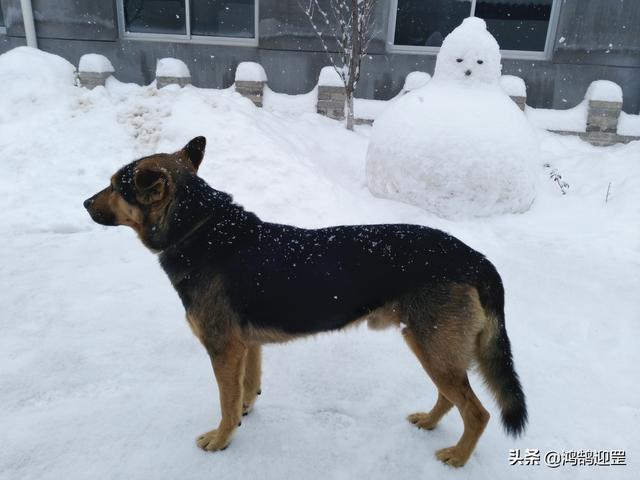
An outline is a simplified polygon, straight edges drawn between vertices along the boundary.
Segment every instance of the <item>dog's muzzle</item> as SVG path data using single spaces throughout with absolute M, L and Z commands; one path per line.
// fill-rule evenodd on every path
M 96 206 L 96 198 L 103 192 L 99 192 L 99 193 L 85 200 L 83 203 L 84 208 L 87 210 L 91 217 L 96 223 L 107 226 L 116 226 L 115 216 L 112 212 L 101 209 Z

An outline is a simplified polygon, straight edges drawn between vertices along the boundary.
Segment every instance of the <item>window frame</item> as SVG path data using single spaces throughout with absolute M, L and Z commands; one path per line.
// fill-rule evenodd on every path
M 509 59 L 532 60 L 548 60 L 551 58 L 552 50 L 557 31 L 560 9 L 560 0 L 552 0 L 552 3 L 544 51 L 504 50 L 499 50 L 503 58 Z M 398 0 L 390 0 L 389 5 L 390 6 L 386 48 L 387 52 L 392 53 L 437 55 L 441 47 L 402 45 L 395 45 L 395 40 L 396 20 L 398 4 Z M 475 16 L 475 12 L 477 0 L 471 0 L 470 9 L 470 16 Z
M 120 38 L 127 40 L 153 41 L 179 43 L 209 44 L 233 46 L 249 46 L 254 47 L 258 46 L 259 4 L 259 0 L 254 0 L 254 38 L 217 36 L 195 35 L 191 34 L 190 0 L 185 0 L 185 8 L 186 34 L 153 33 L 133 32 L 127 32 L 124 14 L 124 0 L 116 0 L 118 27 L 120 34 Z
M 4 13 L 3 11 L 1 12 L 3 15 L 3 20 L 5 23 L 4 25 L 0 25 L 0 35 L 6 35 L 7 31 L 6 24 L 6 16 L 5 18 Z M 2 6 L 0 3 L 0 11 L 2 10 Z

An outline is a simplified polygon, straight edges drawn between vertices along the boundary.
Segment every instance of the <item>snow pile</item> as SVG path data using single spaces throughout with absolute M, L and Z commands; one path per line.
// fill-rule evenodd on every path
M 538 145 L 534 132 L 522 112 L 500 87 L 501 64 L 498 44 L 486 29 L 484 22 L 476 18 L 468 18 L 446 38 L 438 55 L 434 77 L 425 87 L 409 93 L 396 101 L 375 121 L 367 156 L 366 174 L 369 188 L 375 195 L 399 200 L 419 206 L 444 217 L 477 216 L 526 211 L 534 201 Z
M 424 86 L 430 81 L 431 77 L 428 73 L 419 71 L 415 71 L 410 73 L 406 76 L 402 91 L 402 93 L 406 93 L 415 90 Z
M 316 113 L 318 93 L 317 87 L 315 87 L 309 92 L 303 94 L 293 95 L 275 92 L 265 85 L 263 93 L 263 108 L 268 111 L 292 114 Z
M 573 108 L 562 110 L 537 108 L 526 106 L 526 115 L 530 122 L 536 127 L 540 129 L 554 131 L 585 132 L 586 128 L 588 112 L 588 101 L 583 101 Z
M 236 69 L 235 78 L 236 82 L 237 81 L 267 82 L 267 76 L 265 71 L 263 67 L 259 63 L 253 62 L 241 62 Z
M 356 119 L 374 120 L 383 112 L 388 108 L 392 101 L 382 100 L 368 99 L 354 98 L 354 115 Z
M 156 77 L 190 78 L 190 73 L 188 67 L 182 60 L 174 58 L 162 58 L 157 61 L 156 72 Z
M 344 83 L 342 79 L 333 66 L 326 66 L 321 69 L 319 76 L 318 85 L 321 86 L 340 87 L 344 87 Z
M 500 79 L 500 85 L 507 95 L 511 97 L 515 96 L 518 97 L 526 97 L 526 85 L 523 79 L 519 77 L 511 75 L 502 75 Z
M 587 90 L 585 97 L 586 100 L 594 101 L 623 102 L 623 95 L 622 88 L 617 84 L 611 81 L 605 80 L 598 80 L 591 83 Z
M 113 66 L 109 59 L 103 55 L 91 53 L 92 54 L 85 54 L 80 58 L 78 70 L 80 72 L 109 73 L 111 73 L 115 71 Z
M 622 111 L 619 118 L 617 133 L 620 135 L 636 136 L 640 137 L 640 115 L 628 114 Z
M 0 55 L 0 122 L 23 116 L 28 117 L 40 114 L 42 110 L 53 104 L 66 104 L 75 89 L 75 67 L 65 59 L 30 47 L 19 47 Z

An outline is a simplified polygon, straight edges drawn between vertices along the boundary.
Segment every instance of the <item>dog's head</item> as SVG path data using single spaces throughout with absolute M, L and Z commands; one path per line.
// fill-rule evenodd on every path
M 142 158 L 124 166 L 111 177 L 110 185 L 85 201 L 84 205 L 93 220 L 100 224 L 108 226 L 126 225 L 132 227 L 148 248 L 157 249 L 152 237 L 156 233 L 166 229 L 167 217 L 176 199 L 176 193 L 187 178 L 195 176 L 204 155 L 206 139 L 200 136 L 193 139 L 182 149 L 172 154 L 161 153 Z

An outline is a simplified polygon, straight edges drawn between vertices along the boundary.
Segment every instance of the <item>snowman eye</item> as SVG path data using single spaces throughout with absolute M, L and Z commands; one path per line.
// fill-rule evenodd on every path
M 484 63 L 483 60 L 477 60 L 478 65 L 479 64 L 483 64 Z
M 455 60 L 459 63 L 460 63 L 464 60 L 462 58 L 458 58 Z

